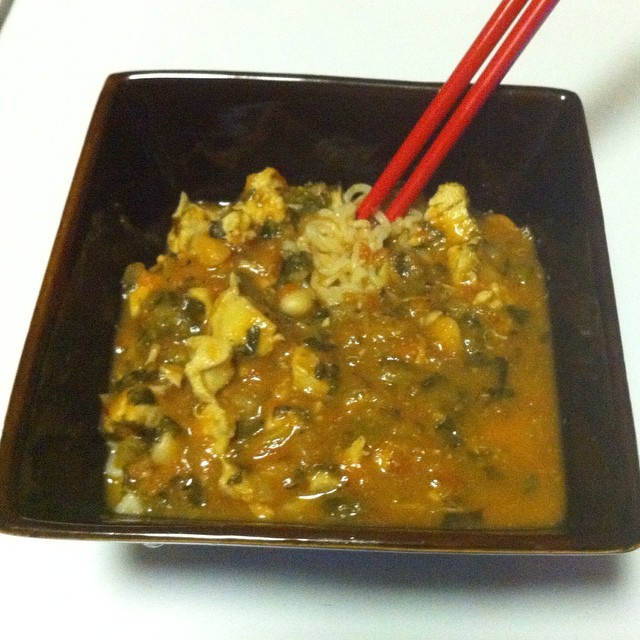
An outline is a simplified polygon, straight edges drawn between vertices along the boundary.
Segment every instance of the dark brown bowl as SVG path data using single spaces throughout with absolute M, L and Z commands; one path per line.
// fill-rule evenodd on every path
M 461 552 L 605 552 L 630 550 L 640 544 L 640 473 L 599 197 L 583 111 L 578 96 L 567 91 L 504 86 L 495 93 L 432 181 L 456 180 L 466 185 L 477 208 L 503 211 L 532 228 L 548 276 L 568 488 L 568 513 L 561 528 L 541 531 L 434 530 L 124 519 L 105 511 L 102 472 L 106 451 L 98 432 L 100 409 L 98 395 L 106 389 L 112 341 L 120 303 L 120 279 L 124 266 L 133 260 L 152 262 L 163 247 L 170 215 L 182 189 L 193 198 L 230 199 L 240 192 L 246 175 L 270 165 L 278 168 L 290 181 L 373 182 L 436 91 L 437 85 L 329 78 L 256 76 L 247 74 L 175 73 L 123 73 L 109 77 L 97 105 L 59 229 L 11 397 L 0 448 L 0 531 L 24 535 L 158 542 L 232 543 Z

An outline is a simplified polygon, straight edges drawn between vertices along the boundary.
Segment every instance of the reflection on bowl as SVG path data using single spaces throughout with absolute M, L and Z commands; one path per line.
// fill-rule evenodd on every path
M 496 92 L 432 181 L 464 183 L 477 209 L 507 211 L 518 224 L 531 227 L 547 275 L 568 493 L 567 515 L 561 525 L 549 530 L 445 530 L 396 527 L 156 520 L 108 515 L 103 498 L 103 473 L 106 451 L 98 430 L 100 419 L 99 394 L 106 390 L 120 302 L 120 279 L 125 266 L 138 260 L 150 265 L 161 252 L 173 209 L 182 190 L 195 200 L 224 201 L 238 196 L 247 174 L 275 165 L 292 183 L 322 180 L 331 183 L 373 182 L 437 89 L 435 85 L 308 77 L 276 77 L 210 73 L 132 73 L 110 76 L 100 97 L 74 180 L 27 341 L 7 415 L 0 452 L 0 528 L 16 534 L 107 539 L 298 545 L 378 549 L 523 552 L 587 552 L 628 550 L 640 542 L 640 474 L 599 200 L 585 123 L 579 99 L 568 91 L 504 86 Z

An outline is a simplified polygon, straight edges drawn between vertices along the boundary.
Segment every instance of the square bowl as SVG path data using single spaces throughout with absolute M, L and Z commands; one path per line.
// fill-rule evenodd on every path
M 547 276 L 567 487 L 567 513 L 562 525 L 546 530 L 428 530 L 389 527 L 153 520 L 108 514 L 103 495 L 103 470 L 107 452 L 100 434 L 100 394 L 106 390 L 120 302 L 120 281 L 124 267 L 135 260 L 151 264 L 163 248 L 171 214 L 182 190 L 193 199 L 230 200 L 241 191 L 246 176 L 267 166 L 277 167 L 291 184 L 322 180 L 331 183 L 373 182 L 438 89 L 438 85 L 322 77 L 180 72 L 119 73 L 109 77 L 99 98 L 64 211 L 15 381 L 0 446 L 0 531 L 21 535 L 134 541 L 281 545 L 384 550 L 557 553 L 629 551 L 640 544 L 640 471 L 600 203 L 584 115 L 579 98 L 571 92 L 553 89 L 502 86 L 491 98 L 432 180 L 464 183 L 477 209 L 506 211 L 518 224 L 530 226 Z

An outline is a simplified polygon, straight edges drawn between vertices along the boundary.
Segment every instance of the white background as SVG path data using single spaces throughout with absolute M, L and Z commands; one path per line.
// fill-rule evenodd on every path
M 0 535 L 0 634 L 4 637 L 102 638 L 141 633 L 150 638 L 298 639 L 329 638 L 629 639 L 640 638 L 640 551 L 612 557 L 472 557 L 216 548 L 163 547 L 155 550 L 129 544 L 40 540 Z M 443 82 L 493 10 L 499 0 L 15 0 L 0 33 L 0 263 L 2 323 L 0 334 L 0 414 L 3 418 L 26 332 L 93 107 L 107 75 L 120 70 L 189 69 L 304 73 Z M 556 87 L 578 92 L 586 111 L 604 211 L 631 394 L 636 416 L 640 408 L 640 299 L 638 284 L 640 263 L 640 1 L 562 0 L 504 81 Z

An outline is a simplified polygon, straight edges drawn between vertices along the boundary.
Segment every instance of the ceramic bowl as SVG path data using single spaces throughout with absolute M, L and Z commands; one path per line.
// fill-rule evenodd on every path
M 434 177 L 433 184 L 452 179 L 466 185 L 476 208 L 499 210 L 532 229 L 548 279 L 569 505 L 564 522 L 556 529 L 535 531 L 435 530 L 258 523 L 171 521 L 124 518 L 107 513 L 103 497 L 103 466 L 107 452 L 99 434 L 100 394 L 106 390 L 114 329 L 119 314 L 120 280 L 125 265 L 133 261 L 153 262 L 161 249 L 180 190 L 197 199 L 232 199 L 241 191 L 246 175 L 270 165 L 278 168 L 292 184 L 315 179 L 345 184 L 374 181 L 437 90 L 438 85 L 319 77 L 267 76 L 228 73 L 148 72 L 110 75 L 98 101 L 60 225 L 17 375 L 0 446 L 0 531 L 35 536 L 155 542 L 228 543 L 423 551 L 580 553 L 630 550 L 640 544 L 640 475 L 601 208 L 583 110 L 578 96 L 566 90 L 502 86 L 491 98 Z

